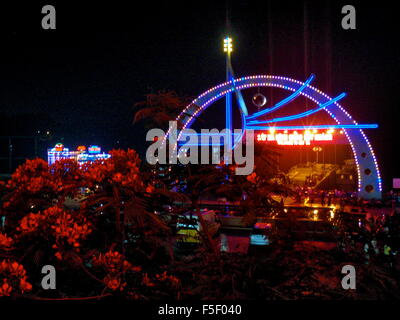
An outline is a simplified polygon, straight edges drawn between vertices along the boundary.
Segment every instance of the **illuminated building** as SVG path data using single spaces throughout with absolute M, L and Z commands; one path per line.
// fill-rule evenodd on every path
M 95 145 L 90 146 L 87 150 L 85 146 L 78 146 L 77 150 L 71 151 L 67 148 L 64 147 L 62 143 L 57 143 L 54 148 L 48 149 L 48 164 L 51 165 L 56 161 L 62 159 L 74 159 L 80 164 L 90 161 L 102 160 L 110 158 L 111 156 L 110 154 L 102 152 L 100 147 Z

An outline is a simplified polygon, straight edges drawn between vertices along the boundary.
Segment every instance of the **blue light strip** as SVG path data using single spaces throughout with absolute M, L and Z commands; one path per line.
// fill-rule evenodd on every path
M 230 93 L 229 92 L 226 96 L 226 129 L 230 131 L 226 133 L 227 141 L 231 141 L 232 139 L 232 138 L 231 134 L 233 130 L 232 129 L 232 94 Z M 229 145 L 232 143 L 228 142 Z
M 277 127 L 271 126 L 246 126 L 246 129 L 259 130 L 303 130 L 324 129 L 374 129 L 378 128 L 378 124 L 346 124 L 348 125 L 342 124 L 344 125 L 322 125 L 300 126 L 275 126 Z
M 260 130 L 264 131 L 273 130 L 306 130 L 321 129 L 319 130 L 328 129 L 374 129 L 378 128 L 378 124 L 357 124 L 359 125 L 351 124 L 343 125 L 322 125 L 300 126 L 279 126 L 275 127 L 267 126 L 246 126 L 246 129 L 253 130 Z M 200 143 L 196 144 L 196 143 L 187 144 L 183 141 L 179 141 L 178 144 L 188 146 L 223 146 L 223 143 Z M 225 135 L 222 133 L 212 133 L 208 134 L 194 133 L 187 133 L 187 135 L 195 135 L 199 136 L 203 135 L 210 136 L 219 136 L 223 137 Z M 239 136 L 242 134 L 236 133 L 233 135 Z
M 200 144 L 202 143 L 196 144 L 195 143 L 189 144 L 185 144 L 184 142 L 180 141 L 177 143 L 182 146 L 224 146 L 224 144 L 222 143 L 206 143 Z
M 262 124 L 279 122 L 292 120 L 297 119 L 308 116 L 321 110 L 331 105 L 345 97 L 346 95 L 347 94 L 343 93 L 338 96 L 334 98 L 323 104 L 319 104 L 319 107 L 299 114 L 284 117 L 261 121 L 256 120 L 250 121 L 248 123 L 249 125 L 256 124 Z
M 357 132 L 344 130 L 352 149 L 357 167 L 358 179 L 358 191 L 363 195 L 369 196 L 363 189 L 369 180 L 377 176 L 377 182 L 372 183 L 374 187 L 378 183 L 378 187 L 370 195 L 380 197 L 380 192 L 382 189 L 382 183 L 376 158 L 373 150 L 369 142 L 362 129 L 377 128 L 377 125 L 359 125 L 354 121 L 349 113 L 338 103 L 336 103 L 337 110 L 331 112 L 329 108 L 323 109 L 338 123 L 354 123 L 354 126 L 347 125 L 312 126 L 307 128 L 324 128 L 328 129 L 332 128 L 355 129 L 359 131 L 363 136 L 362 140 L 358 136 Z M 193 121 L 210 105 L 226 95 L 228 93 L 235 91 L 234 85 L 241 90 L 261 86 L 278 88 L 293 91 L 304 83 L 287 77 L 263 75 L 255 75 L 253 76 L 243 77 L 236 79 L 234 84 L 230 81 L 220 84 L 204 92 L 183 110 L 177 118 L 177 121 L 182 121 L 184 129 L 189 128 Z M 322 97 L 326 102 L 332 98 L 310 85 L 300 94 L 316 103 L 320 107 Z M 362 169 L 364 169 L 364 162 L 370 164 L 359 157 L 359 153 L 364 151 L 370 153 L 372 157 L 376 173 L 372 169 L 372 176 L 367 180 L 362 173 Z M 278 130 L 286 130 L 305 129 L 308 127 L 271 127 L 272 123 L 268 126 L 252 126 L 247 124 L 247 129 L 263 130 L 273 129 Z M 167 140 L 171 130 L 169 130 L 163 140 L 163 144 Z M 375 193 L 379 188 L 379 194 Z M 242 128 L 246 129 L 243 125 Z
M 183 133 L 184 136 L 196 136 L 194 135 L 201 136 L 221 136 L 221 137 L 225 136 L 225 133 Z M 242 134 L 240 133 L 231 133 L 234 135 L 239 136 Z
M 236 90 L 236 87 L 235 89 L 235 93 L 238 104 L 243 114 L 246 116 L 248 115 L 248 112 L 247 107 L 245 103 L 242 95 L 240 90 Z
M 232 127 L 233 129 L 232 108 L 232 94 L 233 93 L 229 92 L 226 95 L 226 130 L 227 128 L 226 137 L 226 142 L 230 147 L 232 144 L 232 137 L 231 133 L 233 132 Z M 226 80 L 228 83 L 232 77 L 230 70 L 230 53 L 229 50 L 226 56 Z M 234 89 L 234 84 L 233 86 L 233 91 Z
M 239 106 L 241 112 L 240 112 L 242 124 L 242 128 L 244 128 L 246 123 L 245 117 L 248 116 L 248 110 L 240 90 L 237 90 L 235 83 L 235 77 L 232 65 L 231 64 L 230 60 L 228 60 L 228 69 L 230 77 L 230 81 L 232 82 L 233 88 L 234 93 L 235 91 L 236 100 Z M 244 133 L 244 129 L 240 135 L 235 134 L 232 132 L 234 136 L 234 140 L 232 144 L 232 149 L 234 149 L 237 143 L 239 143 L 242 139 Z
M 311 75 L 301 87 L 293 93 L 286 98 L 282 100 L 276 104 L 272 107 L 258 112 L 253 114 L 253 115 L 246 117 L 247 120 L 256 118 L 256 117 L 272 112 L 285 105 L 294 99 L 298 96 L 299 96 L 302 91 L 314 80 L 315 76 L 316 75 L 312 74 Z
M 232 81 L 233 86 L 237 101 L 240 108 L 244 116 L 248 116 L 248 110 L 240 90 L 237 90 L 235 84 L 234 72 L 231 64 L 229 60 L 228 70 L 229 68 L 230 75 L 230 79 L 228 80 Z

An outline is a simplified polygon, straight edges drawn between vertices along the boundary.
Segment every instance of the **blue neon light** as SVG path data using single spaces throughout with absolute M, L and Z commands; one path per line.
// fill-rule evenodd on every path
M 188 146 L 224 146 L 224 144 L 222 143 L 213 143 L 197 144 L 193 143 L 189 144 L 185 144 L 184 142 L 178 142 L 178 144 L 185 147 Z
M 359 124 L 355 125 L 347 124 L 348 125 L 322 125 L 300 126 L 278 126 L 274 127 L 268 126 L 246 126 L 246 129 L 255 130 L 261 130 L 265 131 L 272 130 L 309 130 L 318 129 L 322 130 L 327 129 L 374 129 L 378 128 L 378 124 Z M 188 146 L 223 146 L 223 143 L 210 143 L 186 144 L 185 145 L 183 141 L 179 141 L 178 144 Z M 224 136 L 224 134 L 217 134 L 203 134 L 207 136 L 210 135 L 217 135 Z M 198 133 L 194 134 L 195 133 L 188 133 L 188 135 L 203 135 Z M 238 133 L 233 134 L 237 136 L 243 135 Z
M 298 96 L 299 96 L 302 91 L 314 80 L 315 76 L 316 75 L 312 74 L 311 75 L 303 85 L 297 90 L 286 98 L 282 100 L 276 104 L 272 107 L 258 112 L 253 114 L 253 115 L 246 117 L 246 119 L 253 119 L 259 116 L 272 112 L 285 105 L 294 99 Z
M 229 146 L 233 145 L 232 144 L 232 134 L 231 136 L 233 126 L 232 111 L 232 93 L 230 92 L 226 94 L 226 130 L 227 128 L 226 137 L 226 141 Z M 228 81 L 232 79 L 233 89 L 231 90 L 234 90 L 234 80 L 230 71 L 230 58 L 229 53 L 226 58 L 226 80 Z
M 248 110 L 240 90 L 237 90 L 235 85 L 234 72 L 229 60 L 228 65 L 228 66 L 230 74 L 230 79 L 232 82 L 234 90 L 238 104 L 243 114 L 246 116 L 248 115 Z
M 246 126 L 246 129 L 261 130 L 306 130 L 311 129 L 309 130 L 318 129 L 374 129 L 378 128 L 378 124 L 359 124 L 355 125 L 347 124 L 348 125 L 342 124 L 344 125 L 322 125 L 300 126 L 275 126 L 277 127 L 269 126 Z
M 183 133 L 183 135 L 188 136 L 196 136 L 194 135 L 201 136 L 225 136 L 225 133 Z M 240 135 L 243 133 L 231 133 L 234 135 Z
M 226 141 L 231 141 L 232 125 L 232 97 L 231 93 L 228 93 L 226 96 L 226 129 L 228 129 L 230 130 L 227 130 L 226 135 L 228 140 Z M 230 146 L 230 143 L 229 144 Z
M 321 110 L 331 105 L 340 100 L 346 96 L 346 93 L 343 93 L 338 96 L 334 98 L 323 104 L 319 104 L 319 107 L 299 114 L 284 117 L 261 121 L 256 120 L 250 121 L 248 123 L 249 125 L 254 124 L 262 124 L 278 122 L 287 121 L 297 119 L 308 116 Z
M 357 166 L 359 195 L 367 199 L 372 198 L 381 198 L 382 181 L 380 175 L 376 157 L 372 148 L 362 129 L 378 128 L 377 124 L 367 125 L 357 125 L 348 112 L 341 105 L 337 104 L 325 110 L 337 123 L 354 123 L 354 125 L 336 125 L 301 127 L 303 126 L 293 127 L 272 127 L 272 123 L 264 126 L 250 125 L 247 122 L 247 127 L 242 126 L 243 129 L 267 130 L 269 129 L 282 130 L 286 129 L 289 130 L 313 128 L 329 129 L 338 128 L 344 129 L 352 149 Z M 278 76 L 254 75 L 255 76 L 242 77 L 234 80 L 233 83 L 228 77 L 227 82 L 216 86 L 204 92 L 193 102 L 194 108 L 190 109 L 189 105 L 177 118 L 184 122 L 184 127 L 188 128 L 195 120 L 208 106 L 227 94 L 235 91 L 235 87 L 240 88 L 238 91 L 253 87 L 276 87 L 294 92 L 302 83 L 290 78 Z M 321 106 L 322 100 L 327 101 L 332 98 L 314 87 L 309 86 L 300 93 L 316 103 L 317 107 Z M 361 159 L 358 155 L 363 151 L 368 152 L 372 156 Z M 364 168 L 371 168 L 372 172 L 370 176 L 366 177 L 363 173 Z M 364 189 L 367 184 L 373 185 L 374 189 L 370 192 Z M 255 119 L 252 114 L 248 119 Z M 257 124 L 257 120 L 249 123 Z M 356 129 L 356 131 L 350 130 L 351 129 Z

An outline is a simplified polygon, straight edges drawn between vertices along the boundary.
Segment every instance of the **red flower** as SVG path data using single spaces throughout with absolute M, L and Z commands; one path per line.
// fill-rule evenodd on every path
M 0 296 L 10 296 L 14 292 L 15 294 L 22 293 L 32 290 L 32 286 L 27 280 L 26 272 L 23 266 L 15 261 L 7 260 L 3 260 L 0 264 Z
M 54 241 L 52 248 L 60 250 L 56 252 L 56 257 L 61 260 L 62 256 L 60 249 L 67 247 L 78 251 L 81 245 L 81 241 L 86 239 L 88 235 L 92 232 L 92 224 L 81 214 L 73 214 L 57 206 L 54 206 L 36 214 L 31 213 L 24 217 L 20 222 L 18 229 L 21 233 L 21 236 L 35 232 L 47 240 Z
M 10 250 L 12 246 L 13 242 L 12 238 L 7 237 L 5 234 L 0 233 L 0 248 L 2 248 L 4 250 Z
M 125 288 L 126 284 L 123 280 L 125 273 L 130 270 L 136 271 L 136 272 L 142 269 L 139 267 L 134 267 L 127 261 L 126 261 L 124 256 L 118 252 L 110 250 L 106 253 L 93 258 L 93 264 L 97 266 L 101 266 L 107 273 L 103 280 L 106 286 L 114 291 L 118 289 L 122 291 Z
M 1 285 L 0 290 L 0 297 L 3 296 L 10 296 L 12 291 L 12 288 L 8 283 L 6 279 L 4 279 L 4 283 Z

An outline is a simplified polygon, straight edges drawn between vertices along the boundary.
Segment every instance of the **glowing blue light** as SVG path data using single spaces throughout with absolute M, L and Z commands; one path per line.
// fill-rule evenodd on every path
M 199 136 L 225 136 L 225 133 L 185 133 L 185 135 L 192 136 L 196 135 Z M 234 135 L 239 136 L 243 133 L 232 133 Z
M 88 149 L 88 153 L 91 154 L 97 154 L 101 152 L 101 148 L 99 146 L 95 145 L 91 145 Z
M 312 82 L 316 75 L 312 74 L 311 75 L 303 85 L 297 90 L 286 98 L 277 103 L 276 105 L 270 108 L 266 109 L 263 110 L 253 114 L 253 115 L 246 117 L 246 119 L 253 119 L 259 116 L 272 112 L 285 105 L 294 99 L 301 94 L 302 91 Z M 287 89 L 287 87 L 284 88 Z
M 226 137 L 226 142 L 228 146 L 232 146 L 232 134 L 231 136 L 233 126 L 232 119 L 232 93 L 230 92 L 226 94 L 226 130 L 227 128 Z M 227 65 L 226 72 L 226 80 L 232 82 L 233 86 L 230 91 L 234 91 L 234 81 L 232 75 L 230 71 L 230 60 L 229 55 L 227 55 L 226 60 Z
M 344 133 L 348 139 L 353 152 L 358 174 L 358 187 L 359 195 L 366 198 L 381 198 L 382 182 L 378 166 L 377 160 L 372 147 L 362 129 L 376 128 L 378 125 L 358 125 L 352 117 L 339 103 L 335 103 L 335 107 L 323 109 L 337 122 L 339 128 L 343 128 Z M 255 75 L 235 79 L 227 78 L 227 81 L 211 88 L 200 95 L 189 104 L 177 118 L 177 120 L 183 123 L 183 129 L 190 128 L 191 125 L 200 114 L 212 104 L 225 95 L 237 91 L 257 87 L 270 87 L 284 89 L 294 92 L 305 83 L 286 77 L 267 75 Z M 332 100 L 332 98 L 323 92 L 316 88 L 309 85 L 299 94 L 312 101 L 320 108 L 324 102 Z M 269 128 L 276 129 L 280 129 L 277 127 L 257 126 L 258 121 L 251 121 L 244 126 L 242 126 L 243 130 L 248 129 L 265 130 Z M 363 172 L 366 166 L 373 171 L 367 180 Z M 375 191 L 371 192 L 367 192 L 364 187 L 369 183 L 373 185 Z M 359 154 L 366 152 L 368 156 L 363 160 Z M 341 123 L 352 123 L 355 127 L 347 127 Z M 170 132 L 169 130 L 163 142 L 164 144 Z M 295 127 L 280 127 L 289 130 Z M 334 128 L 331 124 L 326 129 Z M 363 135 L 359 138 L 358 130 Z M 285 118 L 282 121 L 286 120 L 294 118 Z M 252 114 L 250 119 L 254 119 Z M 235 136 L 235 141 L 239 137 Z M 375 171 L 370 167 L 375 167 Z M 307 117 L 310 113 L 305 114 Z M 357 129 L 355 130 L 347 130 L 348 129 Z
M 235 84 L 234 73 L 231 63 L 230 65 L 230 61 L 228 61 L 228 66 L 230 75 L 230 79 L 228 79 L 232 82 L 237 101 L 240 108 L 245 117 L 246 116 L 248 115 L 248 110 L 240 90 L 237 90 Z
M 185 144 L 184 142 L 180 141 L 177 143 L 180 145 L 186 146 L 184 147 L 189 146 L 222 146 L 225 144 L 221 143 L 215 143 L 211 142 L 207 143 L 201 143 L 195 144 L 197 143 Z
M 300 130 L 327 129 L 374 129 L 378 128 L 378 124 L 359 124 L 355 125 L 353 124 L 350 124 L 346 125 L 322 125 L 300 126 L 252 126 L 248 125 L 245 127 L 246 129 L 259 130 Z
M 323 104 L 319 104 L 319 107 L 299 114 L 278 118 L 271 119 L 269 120 L 259 121 L 257 120 L 249 121 L 248 124 L 262 124 L 279 122 L 292 120 L 297 119 L 304 117 L 306 117 L 321 110 L 322 110 L 338 101 L 345 97 L 346 95 L 347 94 L 343 93 L 338 96 L 334 98 Z

